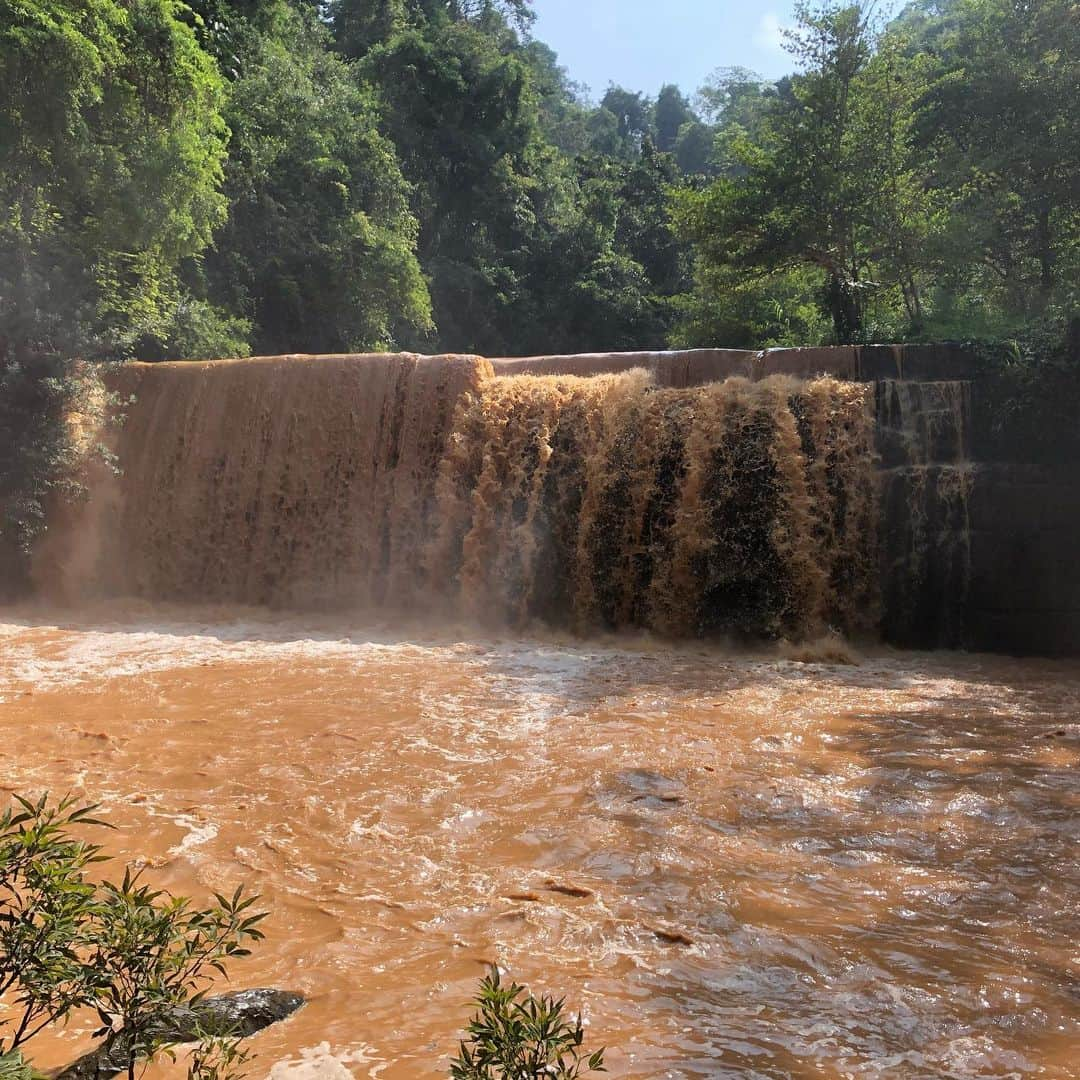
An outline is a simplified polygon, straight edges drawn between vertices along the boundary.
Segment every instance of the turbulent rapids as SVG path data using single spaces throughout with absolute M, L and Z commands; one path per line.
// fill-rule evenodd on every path
M 253 1039 L 255 1080 L 411 1080 L 444 1076 L 480 975 L 491 962 L 584 1010 L 591 1045 L 608 1044 L 611 1075 L 638 1080 L 847 1080 L 1036 1077 L 1080 1080 L 1077 939 L 1080 664 L 949 653 L 899 653 L 875 641 L 955 643 L 964 596 L 1016 571 L 1016 533 L 995 533 L 995 506 L 1026 506 L 1072 541 L 1037 475 L 1018 502 L 994 502 L 1009 476 L 969 461 L 969 386 L 945 373 L 912 383 L 901 369 L 922 359 L 880 350 L 869 374 L 853 352 L 843 379 L 818 375 L 818 358 L 795 349 L 765 370 L 720 349 L 703 358 L 641 358 L 285 357 L 189 364 L 128 365 L 108 375 L 119 418 L 104 431 L 117 465 L 88 476 L 89 500 L 54 515 L 33 567 L 40 594 L 0 613 L 0 751 L 6 788 L 26 793 L 75 791 L 117 827 L 105 844 L 168 890 L 200 898 L 247 883 L 271 911 L 266 942 L 233 971 L 240 987 L 281 986 L 304 994 L 305 1008 Z M 88 1048 L 92 1017 L 38 1043 L 35 1062 L 60 1067 Z
M 494 374 L 489 362 L 476 358 L 425 358 L 399 355 L 131 366 L 115 377 L 128 414 L 114 441 L 121 476 L 101 479 L 87 514 L 55 549 L 39 577 L 70 595 L 122 595 L 301 608 L 438 610 L 520 627 L 534 619 L 578 629 L 640 627 L 675 636 L 807 637 L 830 627 L 850 633 L 872 627 L 877 611 L 877 511 L 871 388 L 830 378 L 734 378 L 696 388 L 659 388 L 643 370 L 590 377 Z
M 715 646 L 515 634 L 511 639 L 424 625 L 358 626 L 357 621 L 125 603 L 74 615 L 35 609 L 0 614 L 0 756 L 6 785 L 22 791 L 73 790 L 97 802 L 117 829 L 103 841 L 160 885 L 198 897 L 246 883 L 264 896 L 268 941 L 231 969 L 240 986 L 280 986 L 303 992 L 309 1004 L 252 1040 L 251 1080 L 433 1080 L 444 1077 L 478 979 L 489 961 L 585 1010 L 590 1045 L 608 1044 L 611 1075 L 636 1080 L 1077 1078 L 1080 863 L 1076 862 L 1080 665 L 949 654 L 870 653 L 843 665 L 808 647 L 732 655 Z M 86 1048 L 94 1016 L 35 1053 L 41 1066 L 66 1064 Z

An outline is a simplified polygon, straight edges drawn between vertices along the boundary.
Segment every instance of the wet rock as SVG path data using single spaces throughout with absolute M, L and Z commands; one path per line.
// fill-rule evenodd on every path
M 287 1018 L 304 1004 L 303 996 L 294 992 L 263 988 L 237 991 L 205 998 L 196 1005 L 179 1007 L 161 1018 L 157 1031 L 163 1040 L 174 1043 L 194 1042 L 203 1034 L 213 1034 L 248 1037 L 268 1026 Z M 127 1041 L 122 1030 L 111 1043 L 92 1050 L 56 1075 L 55 1080 L 105 1080 L 127 1070 Z
M 575 898 L 586 898 L 594 895 L 593 890 L 580 886 L 557 882 L 553 880 L 549 880 L 545 882 L 545 888 L 549 891 Z
M 667 944 L 687 946 L 695 945 L 693 939 L 681 931 L 659 927 L 649 927 L 652 933 L 661 941 Z
M 654 806 L 668 807 L 676 805 L 681 805 L 684 801 L 682 797 L 677 795 L 666 795 L 640 794 L 632 797 L 630 801 L 636 803 L 643 802 L 649 805 Z

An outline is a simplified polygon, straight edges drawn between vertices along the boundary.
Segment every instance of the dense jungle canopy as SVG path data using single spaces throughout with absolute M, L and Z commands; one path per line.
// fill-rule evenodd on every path
M 749 346 L 937 338 L 1001 339 L 1042 330 L 1060 340 L 1076 307 L 1080 240 L 1080 8 L 1070 0 L 916 0 L 888 23 L 876 19 L 869 4 L 802 7 L 789 38 L 793 75 L 771 84 L 747 70 L 721 70 L 692 96 L 669 84 L 654 98 L 614 85 L 592 100 L 532 33 L 527 0 L 0 0 L 0 354 L 147 358 L 404 348 L 502 354 L 693 345 Z

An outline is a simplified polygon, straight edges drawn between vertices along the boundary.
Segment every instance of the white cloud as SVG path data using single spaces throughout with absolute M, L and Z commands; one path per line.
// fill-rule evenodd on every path
M 781 21 L 778 15 L 772 12 L 762 14 L 754 35 L 754 43 L 764 49 L 772 51 L 782 51 L 784 46 L 783 30 L 787 28 Z

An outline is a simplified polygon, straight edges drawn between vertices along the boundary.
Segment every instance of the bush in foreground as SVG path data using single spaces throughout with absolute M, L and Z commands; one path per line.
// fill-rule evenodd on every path
M 0 817 L 0 992 L 10 1003 L 7 1020 L 0 1024 L 0 1080 L 31 1080 L 36 1075 L 23 1051 L 36 1035 L 65 1022 L 75 1010 L 92 1009 L 101 1021 L 95 1037 L 102 1038 L 110 1060 L 133 1080 L 138 1063 L 172 1051 L 169 1014 L 200 1002 L 213 975 L 226 975 L 226 962 L 248 954 L 247 944 L 262 938 L 258 925 L 265 916 L 252 910 L 255 899 L 238 890 L 231 898 L 217 896 L 213 905 L 201 909 L 187 900 L 153 889 L 127 870 L 119 883 L 99 882 L 91 876 L 91 867 L 108 860 L 99 846 L 77 838 L 78 829 L 108 826 L 93 816 L 95 809 L 68 798 L 52 804 L 45 795 L 35 802 L 16 796 L 16 805 Z M 246 1056 L 229 1032 L 203 1031 L 188 1066 L 189 1080 L 224 1080 L 235 1077 Z
M 468 1025 L 466 1038 L 461 1041 L 458 1055 L 451 1067 L 451 1080 L 575 1080 L 587 1071 L 603 1072 L 603 1048 L 586 1057 L 583 1047 L 584 1031 L 580 1015 L 572 1023 L 565 1014 L 565 1000 L 544 996 L 537 998 L 516 983 L 502 986 L 498 969 L 494 967 L 483 981 L 475 1003 L 480 1009 Z

